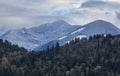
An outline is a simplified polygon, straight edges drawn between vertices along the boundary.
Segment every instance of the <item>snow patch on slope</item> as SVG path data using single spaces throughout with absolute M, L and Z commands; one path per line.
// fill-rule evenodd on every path
M 59 40 L 61 40 L 67 37 L 68 36 L 62 36 L 64 37 L 60 37 Z
M 83 38 L 87 38 L 87 36 L 85 35 L 79 35 L 74 38 L 77 38 L 82 39 Z
M 85 29 L 87 27 L 82 27 L 84 28 L 81 28 L 71 33 L 71 35 L 72 35 Z

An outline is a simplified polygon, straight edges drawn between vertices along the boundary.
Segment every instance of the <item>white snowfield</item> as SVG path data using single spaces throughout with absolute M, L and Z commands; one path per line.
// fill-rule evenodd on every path
M 62 37 L 61 37 L 57 40 L 61 40 L 67 37 L 68 36 L 64 36 Z
M 80 32 L 86 28 L 84 27 L 82 28 L 81 28 L 71 33 L 71 35 L 76 34 L 74 33 Z
M 87 38 L 87 36 L 85 35 L 79 35 L 74 38 L 77 38 L 82 39 L 83 38 Z

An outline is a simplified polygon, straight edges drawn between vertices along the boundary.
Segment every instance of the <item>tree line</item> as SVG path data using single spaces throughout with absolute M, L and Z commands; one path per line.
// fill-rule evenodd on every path
M 115 35 L 113 36 L 109 34 L 107 35 L 98 35 L 90 36 L 89 39 L 84 38 L 82 39 L 76 38 L 68 43 L 62 46 L 61 47 L 57 41 L 56 46 L 54 46 L 51 48 L 47 48 L 47 50 L 41 51 L 29 51 L 22 47 L 17 46 L 19 45 L 14 45 L 7 41 L 8 40 L 2 41 L 4 40 L 0 39 L 0 76 L 120 76 L 120 35 Z

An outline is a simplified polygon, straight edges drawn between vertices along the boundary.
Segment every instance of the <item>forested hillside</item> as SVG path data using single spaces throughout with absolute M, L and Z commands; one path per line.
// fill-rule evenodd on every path
M 28 51 L 25 49 L 16 45 L 13 45 L 7 41 L 0 40 L 0 76 L 120 76 L 120 35 L 113 36 L 111 35 L 96 35 L 92 37 L 91 37 L 88 39 L 81 39 L 81 40 L 77 38 L 68 43 L 63 46 L 59 46 L 59 43 L 56 43 L 56 46 L 54 46 L 51 48 L 49 48 L 49 45 L 47 50 L 37 52 L 33 51 Z

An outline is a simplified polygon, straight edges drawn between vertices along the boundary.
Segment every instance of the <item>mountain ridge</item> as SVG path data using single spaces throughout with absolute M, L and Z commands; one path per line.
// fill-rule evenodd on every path
M 28 29 L 24 28 L 16 30 L 12 30 L 0 36 L 0 38 L 5 39 L 3 40 L 7 40 L 13 43 L 13 44 L 17 44 L 22 47 L 24 47 L 28 49 L 34 49 L 38 47 L 39 49 L 39 47 L 44 48 L 44 44 L 46 47 L 48 42 L 48 44 L 52 44 L 50 42 L 54 43 L 53 44 L 53 46 L 55 42 L 59 42 L 61 46 L 62 45 L 63 45 L 67 42 L 68 42 L 76 37 L 81 38 L 87 37 L 88 38 L 90 36 L 97 34 L 109 34 L 109 33 L 113 35 L 120 34 L 120 29 L 119 29 L 114 25 L 109 22 L 102 20 L 97 20 L 84 25 L 83 26 L 75 25 L 74 26 L 62 20 L 58 20 L 60 21 L 56 21 L 52 23 L 49 23 L 43 24 L 37 27 L 33 27 Z
M 72 31 L 73 31 L 79 27 L 77 26 L 73 26 L 64 21 L 60 20 L 61 21 L 57 21 L 52 23 L 48 23 L 41 25 L 37 27 L 35 27 L 28 29 L 24 28 L 16 30 L 12 30 L 8 32 L 7 32 L 0 36 L 0 38 L 5 39 L 3 40 L 7 40 L 13 43 L 14 44 L 19 44 L 17 45 L 22 46 L 28 49 L 32 49 L 36 47 L 37 46 L 39 46 L 45 44 L 50 41 L 55 40 L 63 36 L 68 34 Z
M 48 42 L 48 45 L 46 44 L 44 45 L 41 46 L 43 47 L 39 46 L 34 49 L 35 50 L 43 50 L 43 48 L 47 48 L 47 46 L 48 46 L 52 46 L 50 45 L 49 44 L 55 45 L 56 42 L 58 42 L 62 45 L 68 42 L 73 39 L 78 38 L 82 39 L 83 38 L 89 38 L 89 36 L 92 36 L 98 34 L 112 34 L 113 35 L 120 34 L 120 32 L 119 28 L 115 27 L 114 25 L 109 22 L 102 20 L 97 20 L 95 21 L 94 21 L 84 25 L 84 26 L 79 27 L 78 29 L 72 32 L 67 36 L 63 36 L 63 39 L 61 40 L 54 40 L 50 42 L 52 43 Z

